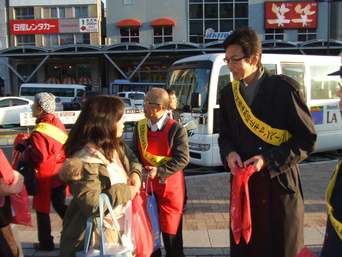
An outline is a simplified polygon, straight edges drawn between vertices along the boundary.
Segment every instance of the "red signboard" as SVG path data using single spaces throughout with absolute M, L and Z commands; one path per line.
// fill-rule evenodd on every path
M 59 33 L 58 24 L 58 19 L 52 19 L 48 20 L 14 20 L 10 21 L 10 32 L 12 35 L 19 34 L 44 34 Z
M 279 29 L 292 28 L 317 28 L 318 12 L 318 2 L 265 2 L 265 28 Z

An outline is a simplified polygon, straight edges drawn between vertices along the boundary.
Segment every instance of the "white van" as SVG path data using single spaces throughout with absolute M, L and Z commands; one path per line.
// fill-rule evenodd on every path
M 177 92 L 178 100 L 178 109 L 183 109 L 181 117 L 189 132 L 188 142 L 189 140 L 190 163 L 202 166 L 221 166 L 218 142 L 218 132 L 219 102 L 220 92 L 233 78 L 227 65 L 224 61 L 225 53 L 220 54 L 208 54 L 193 56 L 176 61 L 169 69 L 165 88 L 171 88 Z M 275 74 L 284 74 L 296 80 L 300 85 L 313 119 L 318 136 L 315 152 L 321 152 L 342 149 L 342 114 L 339 109 L 339 98 L 336 94 L 340 80 L 340 76 L 329 76 L 327 75 L 340 69 L 341 57 L 334 56 L 295 55 L 289 54 L 262 54 L 262 65 Z M 197 103 L 192 103 L 192 99 L 197 99 Z
M 87 86 L 75 84 L 50 84 L 30 83 L 25 83 L 21 85 L 19 92 L 19 96 L 25 98 L 32 100 L 34 99 L 35 94 L 42 92 L 47 92 L 52 94 L 56 97 L 60 98 L 62 102 L 68 102 L 70 103 L 77 95 L 81 95 L 85 90 Z
M 144 92 L 134 91 L 126 91 L 122 92 L 119 92 L 114 95 L 117 96 L 121 98 L 129 98 L 133 100 L 134 105 L 138 108 L 142 108 L 145 95 L 145 93 Z

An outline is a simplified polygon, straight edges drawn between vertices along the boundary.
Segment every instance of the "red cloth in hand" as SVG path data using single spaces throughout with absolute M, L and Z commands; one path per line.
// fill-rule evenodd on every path
M 13 170 L 11 165 L 1 149 L 0 150 L 0 164 L 1 162 L 0 172 L 2 176 L 3 177 L 5 182 L 10 185 L 13 182 L 14 178 Z
M 230 206 L 231 220 L 231 227 L 234 238 L 236 244 L 239 244 L 241 236 L 243 236 L 248 245 L 251 235 L 252 231 L 252 226 L 250 205 L 248 183 L 249 177 L 255 172 L 254 167 L 251 165 L 245 170 L 238 167 L 234 169 L 235 173 L 232 184 L 232 194 Z

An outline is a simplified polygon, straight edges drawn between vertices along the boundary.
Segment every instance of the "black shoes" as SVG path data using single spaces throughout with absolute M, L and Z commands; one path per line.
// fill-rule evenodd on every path
M 33 246 L 34 249 L 41 251 L 54 251 L 55 249 L 55 247 L 54 246 L 46 247 L 39 244 L 41 243 L 34 243 Z

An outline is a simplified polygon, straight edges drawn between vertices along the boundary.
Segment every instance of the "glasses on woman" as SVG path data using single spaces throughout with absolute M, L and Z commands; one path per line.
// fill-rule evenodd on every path
M 240 61 L 245 58 L 247 57 L 245 56 L 243 56 L 243 57 L 235 59 L 236 58 L 228 59 L 227 57 L 223 58 L 223 60 L 225 63 L 234 65 L 235 64 L 239 61 Z

